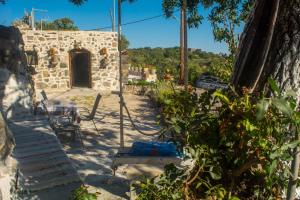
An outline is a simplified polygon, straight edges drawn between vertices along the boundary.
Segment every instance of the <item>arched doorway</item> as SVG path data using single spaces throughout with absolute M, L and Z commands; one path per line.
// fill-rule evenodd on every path
M 91 88 L 92 84 L 91 83 L 91 73 L 90 52 L 84 49 L 74 49 L 69 52 L 70 54 L 70 77 L 71 87 L 87 87 Z

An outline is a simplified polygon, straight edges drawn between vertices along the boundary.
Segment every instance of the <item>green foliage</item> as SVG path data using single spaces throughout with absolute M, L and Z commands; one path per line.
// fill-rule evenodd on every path
M 43 30 L 78 30 L 78 28 L 71 19 L 67 18 L 59 18 L 61 19 L 57 19 L 52 22 L 43 22 Z M 37 22 L 36 25 L 37 28 L 41 28 L 41 23 L 39 22 Z
M 136 200 L 163 200 L 161 199 L 168 200 L 182 200 L 183 198 L 183 193 L 181 185 L 183 184 L 184 176 L 183 170 L 179 169 L 175 165 L 171 164 L 165 166 L 165 173 L 163 174 L 158 178 L 147 179 L 141 182 L 138 182 L 134 184 L 138 190 L 142 190 L 142 194 L 141 192 Z
M 158 103 L 159 105 L 163 105 L 165 104 L 165 100 L 169 100 L 172 96 L 175 90 L 173 85 L 172 82 L 167 82 L 161 81 L 163 82 L 158 82 L 155 84 L 154 97 L 154 101 Z
M 229 51 L 232 56 L 236 53 L 237 49 L 238 41 L 237 29 L 242 24 L 240 23 L 245 22 L 252 8 L 254 0 L 231 0 L 227 1 L 221 0 L 211 0 L 211 2 L 205 6 L 209 6 L 211 10 L 208 18 L 209 18 L 213 28 L 213 32 L 215 40 L 220 42 L 223 41 L 227 43 Z
M 154 84 L 155 83 L 144 81 L 146 80 L 139 80 L 135 81 L 128 81 L 127 85 L 131 85 L 144 86 L 153 86 Z
M 89 0 L 68 0 L 75 5 L 79 6 L 83 4 Z M 131 3 L 137 0 L 121 0 L 122 2 L 126 2 L 127 1 Z
M 79 6 L 80 5 L 81 5 L 87 1 L 88 0 L 69 0 L 70 2 L 74 4 Z
M 174 77 L 176 82 L 179 74 L 179 47 L 169 48 L 153 48 L 145 47 L 147 48 L 128 49 L 131 66 L 141 68 L 149 66 L 155 66 L 157 69 L 157 74 L 159 79 L 162 80 L 167 69 Z M 207 52 L 197 49 L 189 52 L 189 63 L 188 61 L 189 69 L 189 79 L 191 84 L 193 84 L 199 75 L 204 72 L 212 66 L 212 63 L 221 62 L 225 59 L 221 56 L 213 53 Z
M 202 1 L 198 0 L 187 0 L 187 20 L 189 27 L 194 27 L 198 28 L 201 23 L 203 19 L 203 16 L 200 15 L 198 11 L 198 7 Z M 162 6 L 165 14 L 167 18 L 173 17 L 174 15 L 175 10 L 180 9 L 182 8 L 183 2 L 182 0 L 163 0 Z
M 211 67 L 208 68 L 208 73 L 214 76 L 219 78 L 223 81 L 225 82 L 229 82 L 231 77 L 234 63 L 233 64 L 233 59 L 230 57 L 226 57 L 224 60 L 220 61 L 216 61 L 211 64 Z
M 70 198 L 68 199 L 73 200 L 97 200 L 97 193 L 91 193 L 89 192 L 87 187 L 83 185 L 81 186 L 72 192 L 72 194 Z
M 210 11 L 208 18 L 212 24 L 214 37 L 216 41 L 222 41 L 227 43 L 230 54 L 232 56 L 236 53 L 238 41 L 237 28 L 240 27 L 241 23 L 245 22 L 252 8 L 254 0 L 230 0 L 226 1 L 222 0 L 188 0 L 187 3 L 188 18 L 187 21 L 190 27 L 198 27 L 201 23 L 204 17 L 198 13 L 199 7 L 202 6 Z M 182 0 L 164 0 L 162 5 L 165 15 L 169 18 L 174 16 L 174 12 L 182 7 Z
M 298 133 L 300 122 L 300 112 L 295 110 L 296 105 L 295 94 L 292 90 L 284 94 L 280 91 L 274 82 L 270 80 L 270 84 L 274 94 L 272 98 L 266 98 L 257 94 L 250 94 L 246 88 L 241 96 L 233 90 L 227 91 L 205 92 L 199 96 L 196 94 L 178 90 L 174 90 L 161 98 L 162 102 L 161 116 L 165 119 L 163 125 L 168 127 L 175 142 L 179 142 L 187 157 L 192 161 L 190 165 L 178 172 L 173 168 L 173 172 L 179 175 L 164 182 L 159 182 L 166 177 L 166 173 L 152 182 L 143 186 L 147 191 L 152 190 L 158 195 L 164 195 L 165 189 L 176 191 L 176 196 L 188 199 L 280 199 L 287 186 L 290 170 L 288 163 L 292 160 L 292 149 L 299 145 L 299 141 L 293 141 L 296 130 Z M 148 199 L 143 190 L 141 190 L 141 199 Z M 160 199 L 176 199 L 169 195 Z M 176 185 L 170 185 L 171 180 L 177 180 Z

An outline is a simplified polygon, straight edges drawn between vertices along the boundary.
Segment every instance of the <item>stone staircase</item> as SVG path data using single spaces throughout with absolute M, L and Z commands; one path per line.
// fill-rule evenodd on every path
M 63 149 L 58 139 L 48 125 L 47 119 L 35 119 L 33 118 L 29 120 L 15 120 L 9 123 L 9 126 L 14 136 L 16 145 L 12 156 L 16 159 L 19 172 L 18 183 L 19 188 L 26 191 L 32 192 L 51 188 L 55 186 L 66 185 L 75 182 L 80 182 L 80 178 Z

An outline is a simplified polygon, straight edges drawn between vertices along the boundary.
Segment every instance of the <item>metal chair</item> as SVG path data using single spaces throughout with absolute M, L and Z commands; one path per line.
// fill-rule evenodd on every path
M 80 114 L 80 116 L 81 120 L 86 121 L 92 121 L 95 128 L 98 134 L 100 134 L 100 133 L 96 125 L 94 120 L 96 113 L 98 107 L 101 99 L 102 97 L 98 92 L 98 96 L 97 94 L 92 110 L 91 109 L 91 113 L 88 108 L 84 107 L 80 107 L 81 111 L 80 113 L 86 113 L 84 114 L 86 115 L 82 115 Z
M 69 120 L 71 118 L 67 118 L 67 120 L 62 120 L 60 121 L 49 113 L 48 109 L 44 101 L 41 101 L 42 106 L 49 122 L 50 126 L 57 136 L 59 132 L 67 132 L 72 134 L 72 140 L 75 140 L 76 136 L 77 135 L 80 140 L 82 146 L 84 149 L 84 144 L 82 138 L 81 132 L 80 130 L 80 126 L 75 124 Z M 63 119 L 62 117 L 61 119 Z

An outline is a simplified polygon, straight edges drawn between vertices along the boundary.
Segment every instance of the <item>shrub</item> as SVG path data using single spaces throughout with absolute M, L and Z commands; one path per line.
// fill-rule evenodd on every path
M 281 199 L 286 188 L 290 173 L 288 164 L 292 159 L 291 150 L 300 143 L 293 140 L 295 134 L 298 130 L 300 121 L 300 112 L 295 111 L 295 94 L 290 91 L 283 96 L 274 82 L 270 81 L 274 96 L 266 99 L 258 94 L 250 94 L 245 88 L 242 95 L 237 94 L 234 90 L 230 91 L 205 92 L 199 97 L 195 93 L 190 94 L 183 91 L 177 91 L 167 95 L 164 101 L 162 112 L 165 119 L 165 124 L 171 130 L 174 140 L 180 143 L 186 155 L 193 163 L 186 168 L 166 170 L 164 175 L 143 183 L 143 188 L 139 197 L 140 200 L 149 199 L 145 192 L 153 191 L 156 195 L 155 199 L 176 199 L 180 197 L 186 199 Z M 175 191 L 167 197 L 164 196 L 167 190 Z M 170 178 L 169 174 L 173 174 L 175 177 Z
M 222 61 L 217 61 L 213 63 L 212 64 L 208 69 L 208 73 L 214 76 L 219 78 L 223 81 L 225 82 L 229 82 L 232 74 L 233 66 L 233 59 L 229 57 Z
M 97 200 L 97 193 L 91 193 L 88 191 L 88 187 L 84 185 L 81 186 L 72 192 L 71 197 L 68 199 L 73 200 Z

